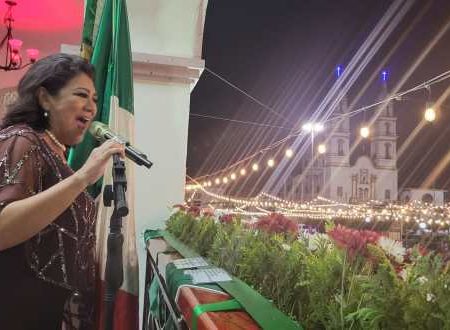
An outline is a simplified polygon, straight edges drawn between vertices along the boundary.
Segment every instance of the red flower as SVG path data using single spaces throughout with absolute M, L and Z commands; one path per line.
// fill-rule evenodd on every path
M 191 206 L 187 209 L 187 213 L 195 217 L 199 217 L 200 215 L 200 208 L 196 206 Z
M 423 244 L 419 243 L 418 245 L 417 243 L 417 248 L 418 252 L 422 257 L 428 255 L 429 252 L 427 248 Z
M 281 214 L 273 213 L 272 214 L 260 218 L 256 224 L 256 228 L 267 232 L 274 233 L 285 233 L 298 234 L 298 225 L 294 222 Z
M 231 214 L 224 214 L 219 217 L 219 221 L 224 224 L 228 224 L 233 222 L 233 220 L 234 216 Z
M 336 244 L 342 248 L 345 248 L 348 252 L 350 257 L 354 258 L 353 257 L 358 254 L 367 255 L 367 244 L 376 244 L 380 236 L 377 232 L 366 230 L 357 230 L 344 227 L 345 226 L 338 225 L 330 231 L 329 230 L 328 234 L 336 243 Z

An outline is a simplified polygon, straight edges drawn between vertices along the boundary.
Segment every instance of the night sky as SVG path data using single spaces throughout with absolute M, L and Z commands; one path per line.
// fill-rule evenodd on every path
M 195 178 L 222 169 L 269 144 L 284 137 L 307 121 L 330 89 L 335 80 L 334 70 L 338 64 L 346 66 L 364 42 L 372 30 L 394 1 L 366 0 L 327 1 L 323 0 L 209 0 L 204 31 L 203 55 L 207 68 L 216 73 L 257 99 L 270 109 L 258 104 L 205 70 L 191 95 L 187 173 Z M 416 1 L 379 49 L 347 93 L 348 100 L 353 110 L 378 101 L 381 88 L 379 73 L 383 68 L 389 71 L 389 87 L 399 86 L 399 91 L 406 90 L 450 69 L 450 0 L 426 1 Z M 422 128 L 398 160 L 399 187 L 419 187 L 450 150 L 450 101 L 444 94 L 437 121 Z M 430 95 L 424 88 L 394 103 L 397 117 L 398 150 L 422 119 L 426 101 L 439 99 L 450 85 L 449 79 L 430 87 Z M 229 192 L 253 194 L 271 173 L 261 171 L 260 178 L 237 183 Z M 430 183 L 428 187 L 448 189 L 450 184 L 450 166 L 444 166 L 438 177 Z M 259 126 L 197 117 L 191 114 L 211 115 L 277 127 Z M 440 31 L 442 35 L 423 59 L 407 77 L 402 85 L 398 85 L 428 46 L 435 40 Z M 369 118 L 376 112 L 371 110 L 352 118 L 353 134 L 358 134 L 358 123 Z M 252 189 L 237 189 L 237 185 L 252 185 Z M 288 144 L 279 149 L 284 152 Z

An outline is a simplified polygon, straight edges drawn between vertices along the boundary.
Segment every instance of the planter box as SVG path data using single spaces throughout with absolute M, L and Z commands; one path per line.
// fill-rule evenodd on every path
M 194 286 L 187 275 L 184 275 L 183 270 L 176 269 L 171 262 L 179 258 L 197 256 L 197 254 L 171 235 L 165 232 L 155 233 L 153 230 L 151 235 L 146 235 L 147 257 L 146 286 L 146 294 L 144 310 L 144 329 L 151 329 L 159 327 L 165 324 L 169 324 L 169 328 L 178 329 L 188 328 L 193 329 L 284 329 L 301 329 L 301 327 L 277 309 L 266 299 L 242 282 L 235 278 L 230 282 L 224 282 L 212 284 Z M 228 306 L 231 310 L 222 311 L 223 301 Z M 202 312 L 202 308 L 207 310 Z

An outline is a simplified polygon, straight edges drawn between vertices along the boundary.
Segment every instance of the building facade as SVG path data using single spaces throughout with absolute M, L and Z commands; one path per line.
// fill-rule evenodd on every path
M 433 204 L 439 206 L 443 206 L 445 202 L 445 195 L 446 191 L 439 189 L 431 189 L 409 188 L 404 188 L 400 193 L 399 198 L 402 202 L 407 203 L 413 201 L 419 201 L 424 203 Z
M 384 201 L 395 201 L 398 197 L 397 145 L 396 119 L 392 102 L 385 104 L 380 108 L 371 124 L 371 131 L 370 142 L 365 143 L 355 159 L 351 164 L 352 148 L 350 118 L 346 114 L 348 110 L 348 101 L 345 97 L 341 102 L 334 117 L 337 118 L 327 125 L 326 144 L 326 153 L 322 155 L 315 155 L 315 161 L 311 163 L 311 158 L 305 159 L 299 167 L 299 172 L 293 179 L 287 193 L 289 198 L 304 200 L 310 200 L 320 196 L 342 202 L 360 202 L 373 200 Z M 387 89 L 384 83 L 380 99 L 385 99 L 387 95 Z

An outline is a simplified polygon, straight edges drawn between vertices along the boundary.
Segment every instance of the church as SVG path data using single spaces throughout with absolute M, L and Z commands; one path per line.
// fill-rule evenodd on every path
M 326 134 L 323 134 L 325 139 L 326 153 L 314 155 L 314 162 L 309 161 L 311 156 L 304 158 L 299 167 L 299 171 L 293 178 L 289 189 L 285 191 L 290 198 L 298 200 L 311 200 L 319 196 L 342 202 L 361 202 L 373 200 L 384 201 L 397 201 L 398 195 L 397 145 L 396 119 L 392 100 L 384 104 L 375 114 L 370 126 L 370 140 L 361 142 L 361 152 L 356 153 L 352 149 L 350 117 L 346 115 L 349 111 L 348 100 L 344 96 L 332 120 L 326 125 Z M 384 83 L 380 99 L 384 100 L 388 96 L 386 83 Z

